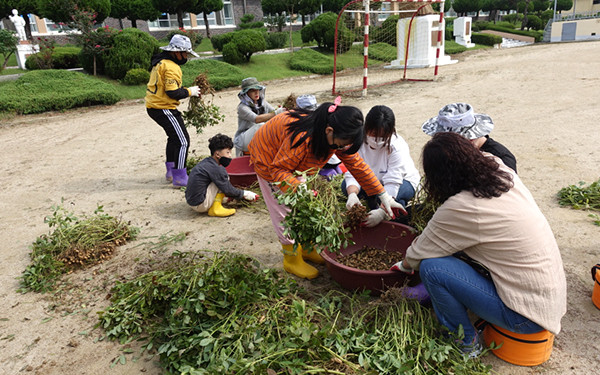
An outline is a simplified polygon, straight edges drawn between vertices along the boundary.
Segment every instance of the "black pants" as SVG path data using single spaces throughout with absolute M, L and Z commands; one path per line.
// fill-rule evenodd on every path
M 175 162 L 175 169 L 182 169 L 186 167 L 186 162 L 189 148 L 190 138 L 184 123 L 181 113 L 176 109 L 159 109 L 147 108 L 147 112 L 150 117 L 163 128 L 168 138 L 166 146 L 166 162 Z

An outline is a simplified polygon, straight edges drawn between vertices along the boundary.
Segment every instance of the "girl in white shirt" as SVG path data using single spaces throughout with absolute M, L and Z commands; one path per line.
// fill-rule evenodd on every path
M 372 108 L 366 116 L 364 125 L 365 141 L 360 148 L 358 153 L 373 171 L 387 192 L 399 203 L 406 207 L 406 203 L 414 196 L 420 180 L 420 175 L 410 155 L 409 148 L 404 139 L 396 134 L 394 113 L 388 106 L 379 105 Z M 348 196 L 347 205 L 348 209 L 355 204 L 360 204 L 360 198 L 365 199 L 371 211 L 365 224 L 369 227 L 375 226 L 385 219 L 390 219 L 380 207 L 376 196 L 368 196 L 350 172 L 345 172 L 342 190 Z

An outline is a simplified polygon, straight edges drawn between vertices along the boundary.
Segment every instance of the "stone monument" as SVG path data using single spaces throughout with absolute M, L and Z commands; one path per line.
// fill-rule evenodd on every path
M 453 28 L 453 33 L 455 38 L 455 42 L 468 48 L 472 48 L 476 45 L 471 42 L 471 33 L 472 17 L 459 17 L 454 19 Z

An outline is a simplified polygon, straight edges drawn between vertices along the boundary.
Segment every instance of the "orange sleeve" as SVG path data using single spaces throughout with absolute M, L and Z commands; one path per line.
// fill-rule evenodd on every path
M 350 155 L 340 152 L 336 152 L 336 154 L 364 190 L 370 196 L 379 194 L 385 192 L 385 189 L 369 166 L 358 153 L 359 152 Z

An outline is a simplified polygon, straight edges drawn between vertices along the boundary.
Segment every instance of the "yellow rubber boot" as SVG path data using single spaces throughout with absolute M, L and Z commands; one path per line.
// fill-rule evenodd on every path
M 326 262 L 325 261 L 322 257 L 314 248 L 312 249 L 307 250 L 302 247 L 302 256 L 304 260 L 307 260 L 317 264 L 323 264 Z
M 220 217 L 227 217 L 232 215 L 237 211 L 234 209 L 228 209 L 223 207 L 222 205 L 222 201 L 225 196 L 223 193 L 218 193 L 215 198 L 213 205 L 209 208 L 208 213 L 209 216 Z
M 292 243 L 288 245 L 282 245 L 283 252 L 284 256 L 283 262 L 284 270 L 289 273 L 293 274 L 299 277 L 308 279 L 312 279 L 318 276 L 318 270 L 312 266 L 304 262 L 301 251 L 294 251 Z

